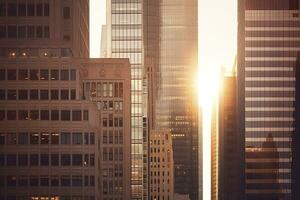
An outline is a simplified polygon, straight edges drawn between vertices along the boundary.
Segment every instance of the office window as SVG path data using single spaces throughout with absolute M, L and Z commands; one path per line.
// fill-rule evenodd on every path
M 6 179 L 7 186 L 13 187 L 11 186 L 16 186 L 17 181 L 17 177 L 15 176 L 7 176 L 7 181 Z
M 5 100 L 6 98 L 6 90 L 4 89 L 0 89 L 0 100 Z
M 39 181 L 38 176 L 30 176 L 29 181 L 30 186 L 38 186 L 39 185 Z
M 27 166 L 28 164 L 28 155 L 26 154 L 19 154 L 18 157 L 18 166 Z
M 71 134 L 67 132 L 62 132 L 61 135 L 61 144 L 71 144 Z
M 20 186 L 24 187 L 28 185 L 28 177 L 26 176 L 19 176 L 18 179 L 18 186 Z
M 7 34 L 8 38 L 14 39 L 12 38 L 17 38 L 17 26 L 15 25 L 13 26 L 7 26 Z
M 51 80 L 59 80 L 59 70 L 54 70 L 54 69 L 50 71 L 51 73 Z
M 107 131 L 105 129 L 103 132 L 103 144 L 107 144 L 108 142 L 107 137 L 108 139 L 107 135 Z
M 89 155 L 88 154 L 84 154 L 84 159 L 83 164 L 84 166 L 88 166 L 89 164 Z
M 123 97 L 123 83 L 119 83 L 119 97 Z
M 39 164 L 39 155 L 37 154 L 30 154 L 30 166 L 38 166 Z
M 43 27 L 44 29 L 44 38 L 49 38 L 50 37 L 50 33 L 49 26 L 45 26 Z
M 52 186 L 59 186 L 59 177 L 57 176 L 51 176 L 51 181 L 50 179 L 51 185 Z
M 75 100 L 76 98 L 76 90 L 74 89 L 71 90 L 71 93 L 70 97 L 71 95 L 71 100 Z
M 33 89 L 29 91 L 30 95 L 28 96 L 30 96 L 30 100 L 38 100 L 39 99 L 38 90 L 37 89 Z
M 95 186 L 95 176 L 90 176 L 90 186 Z
M 113 131 L 109 131 L 109 144 L 113 144 Z
M 0 38 L 6 38 L 6 26 L 5 25 L 1 25 L 0 28 Z M 1 12 L 1 11 L 0 10 L 0 12 Z
M 73 144 L 77 145 L 82 144 L 82 133 L 72 133 L 72 144 Z
M 83 180 L 82 181 L 82 176 L 72 176 L 72 186 L 82 186 Z
M 83 119 L 84 121 L 88 121 L 89 119 L 89 115 L 88 110 L 84 110 L 83 115 Z
M 70 72 L 70 76 L 71 74 L 70 79 L 71 80 L 76 80 L 76 70 L 75 69 L 71 69 Z
M 16 80 L 16 70 L 7 70 L 7 80 Z
M 36 69 L 30 69 L 30 80 L 39 80 L 39 71 Z
M 38 120 L 39 118 L 39 111 L 37 110 L 30 110 L 29 113 L 29 119 L 34 120 Z
M 49 186 L 49 176 L 40 176 L 40 186 Z
M 18 99 L 21 100 L 28 100 L 28 90 L 19 90 L 18 93 Z
M 6 120 L 5 119 L 5 111 L 4 110 L 0 110 L 0 121 Z
M 95 164 L 95 155 L 94 154 L 90 154 L 90 166 L 94 166 Z
M 19 39 L 23 39 L 26 38 L 26 26 L 18 26 L 18 37 Z
M 50 141 L 49 134 L 48 132 L 42 132 L 40 138 L 40 144 L 49 144 Z
M 36 37 L 39 38 L 43 38 L 43 26 L 36 26 Z
M 11 133 L 7 133 L 6 137 L 7 141 L 6 141 L 8 145 L 13 145 L 17 144 L 17 140 L 16 133 L 9 132 Z
M 16 166 L 17 162 L 17 158 L 16 154 L 7 154 L 6 157 L 6 165 L 9 166 Z
M 7 6 L 7 12 L 8 16 L 17 16 L 17 4 L 15 3 L 8 3 Z
M 84 186 L 89 186 L 89 176 L 84 176 Z
M 18 16 L 26 16 L 26 4 L 22 3 L 19 3 L 18 6 Z
M 57 90 L 51 90 L 51 100 L 58 100 L 59 98 L 59 91 Z
M 34 145 L 39 144 L 39 133 L 30 133 L 30 144 L 36 144 Z
M 44 5 L 44 16 L 49 16 L 49 5 L 50 4 L 46 3 Z
M 6 3 L 4 2 L 0 2 L 0 16 L 6 16 Z
M 89 144 L 89 133 L 85 132 L 84 135 L 84 144 L 87 145 Z
M 7 120 L 16 120 L 16 111 L 14 110 L 8 110 L 7 113 Z
M 81 110 L 72 110 L 72 121 L 81 121 L 82 120 L 81 117 L 82 115 Z
M 59 144 L 59 134 L 56 132 L 52 132 L 51 135 L 51 144 Z
M 71 181 L 70 176 L 61 176 L 61 186 L 70 186 L 71 185 Z
M 21 120 L 28 120 L 28 111 L 26 110 L 19 110 L 18 113 L 18 119 Z
M 63 10 L 63 18 L 66 19 L 70 19 L 70 7 L 64 7 Z
M 35 14 L 35 8 L 34 4 L 28 3 L 27 6 L 27 16 L 34 16 Z
M 18 136 L 18 144 L 23 145 L 29 144 L 28 143 L 28 133 L 19 133 Z
M 49 120 L 49 110 L 41 110 L 40 113 L 41 117 L 40 115 L 41 120 Z
M 0 166 L 5 166 L 5 155 L 4 154 L 0 154 Z
M 72 157 L 72 166 L 82 166 L 82 155 L 80 154 L 73 154 Z
M 16 100 L 17 96 L 17 91 L 15 90 L 7 90 L 7 99 L 10 100 Z
M 51 154 L 51 166 L 59 166 L 59 154 Z
M 4 133 L 0 133 L 0 145 L 5 145 L 5 134 Z
M 31 39 L 34 38 L 35 38 L 35 27 L 33 26 L 27 26 L 27 38 Z
M 43 166 L 49 166 L 49 154 L 41 154 L 40 157 L 40 165 Z
M 3 80 L 1 81 L 6 80 L 6 70 L 4 69 L 0 69 L 0 80 Z
M 43 4 L 39 3 L 37 3 L 36 6 L 36 16 L 43 16 Z
M 70 121 L 70 110 L 61 110 L 61 120 L 64 121 Z
M 29 79 L 28 70 L 26 69 L 20 69 L 18 72 L 18 80 L 28 80 Z
M 59 110 L 51 110 L 51 120 L 59 120 Z
M 69 98 L 69 90 L 61 90 L 60 94 L 61 92 L 61 100 L 68 100 Z
M 49 90 L 40 90 L 40 99 L 43 100 L 49 100 Z
M 71 164 L 71 155 L 69 154 L 61 154 L 61 166 L 70 166 Z
M 66 80 L 64 81 L 69 80 L 69 70 L 61 70 L 61 80 Z
M 47 69 L 41 69 L 40 72 L 40 80 L 49 80 L 49 70 Z

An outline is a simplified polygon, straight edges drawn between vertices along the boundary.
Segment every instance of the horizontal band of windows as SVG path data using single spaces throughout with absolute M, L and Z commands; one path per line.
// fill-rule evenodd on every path
M 267 169 L 265 168 L 272 169 L 290 169 L 291 167 L 291 163 L 287 162 L 280 163 L 280 165 L 278 165 L 278 162 L 271 163 L 267 163 L 257 162 L 258 163 L 252 162 L 254 163 L 246 163 L 246 169 Z
M 245 84 L 246 87 L 295 87 L 295 81 L 246 81 Z
M 293 122 L 296 120 L 292 117 L 246 117 L 245 120 L 247 122 Z M 282 113 L 281 116 L 283 115 Z M 273 116 L 272 114 L 271 116 Z
M 294 81 L 297 79 L 294 77 L 278 77 L 263 76 L 259 77 L 245 77 L 245 80 L 248 81 Z M 261 75 L 263 75 L 262 73 Z
M 247 87 L 246 86 L 245 91 L 260 92 L 258 91 L 265 92 L 293 92 L 295 91 L 295 87 Z
M 295 101 L 295 98 L 291 97 L 246 97 L 245 100 L 248 101 Z
M 286 132 L 290 132 L 294 131 L 294 127 L 274 127 L 270 126 L 268 127 L 266 126 L 261 128 L 259 127 L 246 127 L 245 130 L 247 132 L 255 131 L 260 132 L 268 132 L 277 131 Z
M 245 56 L 248 57 L 297 57 L 298 55 L 298 51 L 267 51 L 261 50 L 263 51 L 247 50 L 249 51 L 245 51 Z M 299 39 L 300 41 L 300 36 Z
M 294 126 L 294 122 L 292 121 L 246 121 L 245 124 L 246 127 L 271 127 L 269 126 L 278 127 L 292 127 Z
M 253 72 L 257 72 L 261 73 L 266 72 L 271 72 L 275 71 L 276 73 L 289 72 L 293 72 L 294 70 L 294 68 L 292 67 L 247 67 L 245 68 L 246 74 L 250 72 L 249 71 Z
M 113 48 L 112 51 L 112 53 L 142 53 L 142 49 L 136 49 L 130 48 L 126 49 L 124 48 L 121 49 L 117 48 Z
M 246 188 L 249 189 L 268 190 L 284 190 L 291 189 L 291 180 L 289 179 L 278 179 L 276 174 L 268 180 L 249 180 L 247 177 L 246 184 Z M 260 196 L 256 199 L 265 199 L 265 198 L 264 197 Z M 270 197 L 268 198 L 266 198 L 267 199 L 274 199 Z M 279 198 L 278 195 L 277 198 Z
M 276 101 L 278 102 L 270 101 L 266 101 L 263 100 L 259 101 L 249 101 L 245 102 L 245 106 L 248 107 L 258 108 L 267 107 L 294 107 L 294 102 L 292 101 Z
M 277 138 L 281 138 L 290 137 L 291 134 L 293 134 L 293 131 L 246 131 L 245 134 L 246 141 L 248 138 L 250 142 L 251 139 L 256 139 L 260 140 L 260 139 L 264 140 L 271 134 L 274 139 Z
M 259 137 L 261 138 L 248 138 L 247 135 L 245 141 L 248 142 L 266 142 L 267 138 Z M 288 134 L 287 137 L 273 137 L 272 140 L 274 141 L 278 141 L 278 142 L 282 141 L 284 142 L 288 142 L 292 141 L 291 136 L 290 138 Z
M 246 31 L 245 33 L 245 37 L 263 37 L 261 38 L 270 37 L 268 38 L 275 37 L 300 37 L 300 31 Z
M 272 42 L 281 41 L 300 41 L 300 38 L 298 37 L 247 37 L 246 36 L 245 41 L 249 42 L 252 41 L 274 41 Z
M 245 27 L 245 31 L 300 31 L 300 27 Z
M 295 92 L 287 91 L 278 91 L 280 92 L 274 91 L 246 91 L 245 93 L 245 97 L 293 97 L 295 96 Z
M 300 41 L 245 41 L 245 47 L 299 47 L 300 45 Z
M 298 59 L 295 57 L 245 57 L 245 61 L 294 61 L 294 62 Z
M 299 4 L 297 0 L 283 0 L 285 1 L 279 0 L 262 0 L 264 1 L 258 0 L 246 0 L 245 3 L 245 9 L 248 10 L 298 10 L 299 6 Z
M 257 153 L 262 150 L 269 148 L 271 148 L 275 151 L 274 152 L 278 151 L 279 153 L 279 148 L 292 148 L 291 146 L 291 142 L 289 141 L 274 141 L 270 142 L 260 141 L 253 141 L 255 142 L 250 141 L 246 141 L 245 144 L 246 147 L 254 147 L 259 148 L 259 151 Z M 261 146 L 266 145 L 263 147 Z M 270 146 L 267 146 L 268 145 Z
M 286 198 L 288 199 L 292 199 L 291 195 L 291 191 L 290 189 L 282 190 L 277 189 L 271 190 L 251 189 L 253 190 L 247 189 L 246 190 L 246 196 L 247 200 L 251 200 L 266 199 L 276 199 L 280 198 L 282 199 Z
M 142 3 L 142 0 L 111 0 L 111 3 L 114 4 L 120 4 L 135 3 Z
M 142 39 L 142 37 L 140 36 L 129 36 L 119 35 L 115 35 L 117 36 L 112 36 L 112 41 L 141 41 Z M 122 32 L 124 31 L 123 29 Z M 121 35 L 121 32 L 120 33 Z
M 112 32 L 115 31 L 122 29 L 123 31 L 127 29 L 130 30 L 136 29 L 137 30 L 142 29 L 142 25 L 140 24 L 128 24 L 124 25 L 126 24 L 122 24 L 116 25 L 117 24 L 112 24 Z M 139 35 L 138 33 L 137 35 Z
M 291 173 L 291 169 L 247 169 L 246 168 L 245 172 L 248 173 L 264 174 L 265 173 L 273 173 L 274 171 L 275 170 L 276 170 L 276 172 L 283 174 L 285 173 L 287 174 Z M 288 153 L 287 153 L 287 154 L 291 155 Z
M 284 51 L 289 52 L 300 51 L 300 48 L 298 47 L 245 47 L 245 51 Z
M 258 67 L 262 67 L 266 66 L 267 67 L 271 66 L 275 68 L 278 67 L 295 67 L 295 61 L 245 61 L 245 68 Z
M 245 151 L 250 152 L 251 150 L 252 149 L 259 149 L 259 151 L 264 152 L 278 152 L 276 153 L 285 152 L 290 152 L 292 151 L 291 147 L 275 148 L 263 148 L 263 149 L 260 147 L 254 148 L 247 148 L 249 147 L 245 148 L 248 149 Z M 254 152 L 257 152 L 257 150 L 254 150 Z M 259 145 L 261 146 L 261 144 Z
M 246 160 L 248 158 L 273 158 L 275 156 L 275 157 L 286 158 L 290 158 L 291 156 L 290 152 L 275 152 L 275 155 L 274 153 L 274 152 L 247 152 L 245 155 Z
M 245 115 L 246 117 L 250 122 L 250 118 L 247 117 L 254 117 L 251 119 L 254 121 L 258 120 L 260 121 L 264 121 L 271 118 L 282 117 L 288 117 L 293 118 L 294 114 L 294 111 L 250 111 L 252 112 L 246 111 Z M 264 119 L 262 119 L 258 117 L 262 117 Z M 247 119 L 246 120 L 247 122 Z
M 282 21 L 267 21 L 257 20 L 253 21 L 247 20 L 245 22 L 245 26 L 248 27 L 300 27 L 300 22 L 299 20 L 295 21 L 296 20 L 290 21 L 286 21 L 288 20 Z
M 112 10 L 112 12 L 110 13 L 115 14 L 142 14 L 142 10 Z
M 273 184 L 278 186 L 279 183 L 281 187 L 279 188 L 283 189 L 284 187 L 284 185 L 287 187 L 285 188 L 289 188 L 292 186 L 289 184 L 284 184 L 285 183 L 291 183 L 291 178 L 289 177 L 284 177 L 285 176 L 287 175 L 283 174 L 283 177 L 279 174 L 269 174 L 269 177 L 264 178 L 262 177 L 255 177 L 247 174 L 246 177 L 246 183 L 247 185 L 252 184 L 265 184 L 263 185 L 269 184 Z M 248 176 L 252 177 L 250 178 L 248 178 Z

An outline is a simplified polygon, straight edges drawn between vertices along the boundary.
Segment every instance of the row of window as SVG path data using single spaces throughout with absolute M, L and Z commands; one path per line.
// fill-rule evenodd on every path
M 103 180 L 103 194 L 106 195 L 114 195 L 114 196 L 118 195 L 122 195 L 123 191 L 123 184 L 122 180 L 118 181 L 107 180 Z M 113 199 L 111 198 L 103 198 L 107 200 Z M 116 199 L 118 198 L 113 198 Z
M 64 121 L 88 121 L 89 119 L 88 114 L 89 116 L 88 110 L 27 110 L 23 109 L 25 110 L 0 110 L 0 120 L 50 120 L 55 121 L 59 120 Z
M 80 196 L 76 195 L 72 196 L 66 195 L 68 196 L 63 195 L 65 196 L 57 195 L 53 194 L 52 196 L 47 195 L 49 194 L 42 195 L 38 194 L 40 195 L 31 194 L 33 195 L 17 195 L 19 196 L 13 195 L 7 195 L 6 197 L 0 194 L 0 199 L 3 200 L 54 200 L 59 198 L 59 200 L 95 200 L 95 196 Z M 122 200 L 121 198 L 119 199 L 114 199 L 117 200 Z M 107 200 L 109 199 L 105 199 L 103 200 Z
M 88 187 L 91 186 L 95 186 L 95 177 L 93 176 L 83 175 L 85 176 L 79 175 L 70 175 L 54 176 L 42 175 L 38 176 L 34 175 L 28 176 L 19 176 L 9 175 L 7 176 L 0 176 L 0 182 L 1 186 L 14 187 L 25 187 L 30 186 L 35 187 L 42 186 L 40 187 L 51 186 L 55 187 L 60 186 L 76 186 L 76 187 L 80 186 L 80 187 L 84 186 Z
M 0 154 L 0 166 L 6 166 L 11 167 L 15 166 L 24 167 L 31 166 L 56 167 L 60 166 L 64 167 L 66 166 L 83 167 L 94 167 L 95 165 L 95 155 L 93 154 L 60 154 L 56 153 L 54 154 L 17 154 Z
M 21 81 L 31 80 L 38 81 L 36 80 L 46 81 L 50 80 L 57 81 L 55 80 L 67 81 L 72 80 L 72 81 L 76 80 L 76 70 L 74 69 L 60 69 L 62 70 L 54 69 L 17 69 L 0 69 L 0 81 L 9 80 L 23 80 Z
M 103 128 L 114 127 L 123 127 L 123 118 L 121 117 L 114 117 L 111 115 L 109 115 L 108 119 L 107 117 L 103 117 L 102 120 L 102 124 Z
M 102 172 L 103 178 L 110 178 L 115 177 L 115 178 L 119 177 L 123 177 L 123 165 L 121 164 L 115 164 L 115 165 L 108 168 L 103 168 Z
M 28 26 L 22 25 L 10 25 L 4 26 L 6 25 L 0 25 L 0 39 L 6 38 L 11 39 L 17 39 L 15 38 L 22 39 L 32 39 L 39 38 L 37 39 L 47 38 L 47 40 L 50 36 L 50 32 L 49 27 L 48 25 L 26 25 Z
M 71 132 L 50 132 L 52 133 L 46 131 L 39 133 L 36 132 L 32 133 L 23 132 L 17 133 L 0 133 L 0 145 L 17 145 L 15 144 L 22 145 L 39 145 L 37 144 L 45 145 L 49 144 L 56 145 L 70 145 L 68 144 L 79 145 L 83 144 L 86 145 L 94 145 L 95 143 L 95 133 L 91 132 L 90 133 L 86 132 L 85 133 L 77 132 L 69 133 Z
M 18 89 L 20 90 L 12 89 L 0 89 L 0 100 L 75 100 L 76 98 L 76 91 L 75 89 L 67 90 L 69 89 L 55 90 L 47 90 L 29 89 L 31 90 L 25 89 Z
M 123 144 L 123 131 L 121 130 L 117 131 L 119 130 L 113 130 L 115 131 L 110 130 L 109 133 L 107 130 L 103 130 L 103 144 Z
M 110 148 L 103 148 L 103 161 L 122 161 L 123 159 L 123 149 L 122 147 L 116 148 L 112 148 L 112 147 Z
M 123 101 L 98 101 L 97 104 L 98 109 L 102 111 L 122 111 L 123 109 Z
M 23 16 L 21 17 L 28 16 L 30 17 L 35 16 L 49 16 L 49 11 L 50 11 L 48 3 L 44 3 L 44 4 L 39 1 L 35 4 L 33 3 L 29 3 L 21 2 L 17 4 L 17 3 L 10 2 L 6 4 L 7 3 L 0 3 L 0 16 Z
M 123 96 L 123 83 L 119 82 L 111 83 L 113 82 L 87 82 L 85 83 L 84 84 L 84 95 L 88 100 L 90 96 L 91 97 L 93 98 L 97 97 L 118 97 L 122 98 Z
M 26 48 L 16 49 L 0 48 L 0 57 L 17 58 L 29 58 L 27 57 L 34 58 L 49 58 L 49 57 L 53 58 L 57 58 L 61 57 L 65 58 L 70 57 L 72 56 L 72 52 L 70 48 L 55 48 L 47 49 L 41 48 L 43 49 L 37 48 L 36 48 L 24 49 Z

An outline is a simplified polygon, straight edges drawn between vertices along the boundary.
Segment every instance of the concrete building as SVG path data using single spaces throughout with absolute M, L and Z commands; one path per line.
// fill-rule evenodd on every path
M 238 101 L 239 110 L 237 118 L 241 119 L 238 124 L 238 131 L 245 136 L 245 191 L 247 200 L 261 199 L 265 200 L 276 199 L 285 199 L 283 200 L 298 199 L 293 197 L 293 193 L 298 191 L 299 185 L 295 185 L 293 180 L 294 162 L 298 159 L 293 152 L 295 139 L 298 134 L 295 130 L 295 83 L 296 79 L 295 75 L 295 71 L 298 66 L 297 61 L 300 35 L 298 30 L 300 25 L 299 14 L 299 0 L 288 0 L 284 1 L 280 0 L 244 0 L 239 2 L 238 55 L 238 96 L 242 97 Z M 261 153 L 257 153 L 258 149 Z
M 154 200 L 174 200 L 174 164 L 173 160 L 172 139 L 170 131 L 160 131 L 152 130 L 150 136 L 150 180 L 149 199 Z

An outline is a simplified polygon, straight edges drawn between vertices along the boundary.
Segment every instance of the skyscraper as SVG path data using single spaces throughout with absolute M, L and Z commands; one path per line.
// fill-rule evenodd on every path
M 262 199 L 282 199 L 287 200 L 292 199 L 293 187 L 292 176 L 294 155 L 292 151 L 292 139 L 295 134 L 295 121 L 294 117 L 295 105 L 295 72 L 299 48 L 300 46 L 299 41 L 300 37 L 299 30 L 299 4 L 298 0 L 246 0 L 239 1 L 238 68 L 238 95 L 241 97 L 239 101 L 239 110 L 238 119 L 242 119 L 239 123 L 239 132 L 245 135 L 245 173 L 246 179 L 245 192 L 247 200 Z

